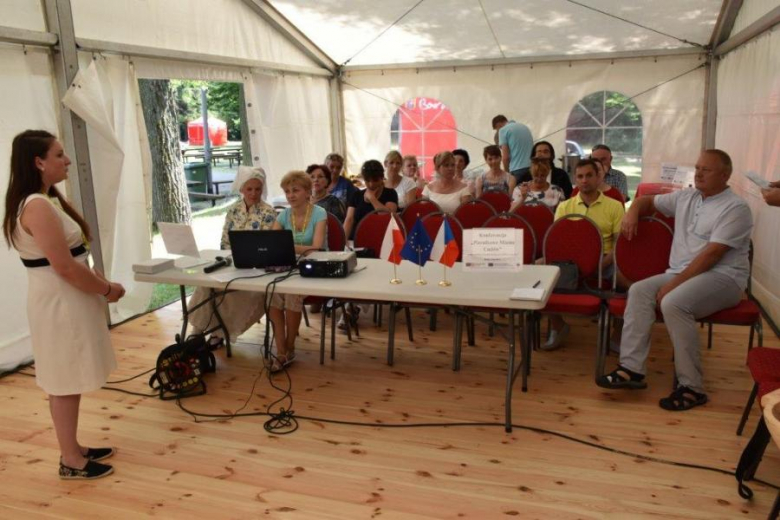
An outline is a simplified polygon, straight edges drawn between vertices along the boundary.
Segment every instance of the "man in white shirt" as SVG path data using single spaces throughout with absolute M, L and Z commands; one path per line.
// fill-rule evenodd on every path
M 695 187 L 663 195 L 641 197 L 634 202 L 623 219 L 622 232 L 629 240 L 636 235 L 639 218 L 657 211 L 675 218 L 675 231 L 668 271 L 633 284 L 629 291 L 620 348 L 620 363 L 614 371 L 599 378 L 596 383 L 603 388 L 645 388 L 646 359 L 649 353 L 651 329 L 656 320 L 656 307 L 660 308 L 674 348 L 675 369 L 679 385 L 670 396 L 660 400 L 659 405 L 666 410 L 681 411 L 706 403 L 700 359 L 699 333 L 696 320 L 723 309 L 738 305 L 747 284 L 749 273 L 749 247 L 752 228 L 752 215 L 747 203 L 732 191 L 727 184 L 732 170 L 731 158 L 724 151 L 712 149 L 702 152 L 696 164 Z

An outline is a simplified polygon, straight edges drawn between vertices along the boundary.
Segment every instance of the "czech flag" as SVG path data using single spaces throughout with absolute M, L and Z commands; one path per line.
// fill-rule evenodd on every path
M 430 258 L 430 253 L 432 246 L 431 241 L 419 217 L 418 217 L 401 251 L 401 257 L 423 267 Z
M 400 264 L 402 260 L 401 251 L 404 245 L 404 237 L 396 221 L 392 214 L 385 232 L 381 248 L 380 257 L 381 258 L 396 264 Z
M 456 261 L 459 255 L 459 249 L 453 233 L 446 217 L 442 222 L 433 244 L 430 256 L 431 260 L 436 261 L 451 268 Z

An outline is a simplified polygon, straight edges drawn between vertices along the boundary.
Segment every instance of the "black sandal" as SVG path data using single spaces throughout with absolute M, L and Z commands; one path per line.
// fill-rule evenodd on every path
M 600 387 L 610 389 L 643 389 L 647 387 L 647 384 L 644 380 L 644 375 L 633 372 L 619 365 L 615 370 L 608 374 L 600 376 L 596 380 L 596 384 Z
M 59 478 L 65 480 L 93 480 L 108 476 L 113 473 L 114 469 L 112 466 L 89 460 L 88 459 L 86 465 L 81 469 L 69 467 L 60 462 L 59 469 Z
M 113 447 L 109 447 L 105 448 L 87 448 L 87 453 L 83 456 L 89 460 L 97 462 L 108 458 L 114 455 L 116 451 Z
M 659 400 L 659 406 L 664 409 L 670 411 L 685 411 L 704 404 L 708 401 L 707 395 L 702 393 L 697 392 L 685 386 L 678 386 L 678 388 L 671 393 L 669 397 L 663 398 Z

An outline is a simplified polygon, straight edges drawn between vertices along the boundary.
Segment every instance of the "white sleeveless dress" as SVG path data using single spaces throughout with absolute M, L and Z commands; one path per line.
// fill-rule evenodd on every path
M 36 383 L 48 394 L 57 396 L 79 394 L 95 390 L 104 385 L 109 375 L 116 367 L 116 359 L 111 345 L 106 319 L 104 298 L 100 295 L 82 292 L 58 275 L 51 266 L 26 268 L 28 276 L 28 300 L 27 311 L 35 363 Z M 46 195 L 32 194 L 23 202 L 20 211 L 32 200 L 40 198 L 53 205 L 60 219 L 69 248 L 75 248 L 82 243 L 81 228 L 60 207 L 58 203 L 50 201 Z M 25 231 L 18 219 L 14 244 L 22 259 L 39 259 L 45 257 L 31 235 Z M 87 253 L 75 258 L 81 262 L 87 263 Z

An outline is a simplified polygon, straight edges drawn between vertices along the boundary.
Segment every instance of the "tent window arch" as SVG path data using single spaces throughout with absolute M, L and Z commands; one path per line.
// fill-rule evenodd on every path
M 426 180 L 431 180 L 434 171 L 433 158 L 438 152 L 457 148 L 457 131 L 455 119 L 450 110 L 444 103 L 434 98 L 426 97 L 418 97 L 407 100 L 396 112 L 393 117 L 390 130 L 392 148 L 397 150 L 403 155 L 416 155 L 420 166 L 420 171 Z
M 623 94 L 613 91 L 603 90 L 584 97 L 575 104 L 568 116 L 566 134 L 566 154 L 588 155 L 596 144 L 603 143 L 610 147 L 613 155 L 613 167 L 622 171 L 627 175 L 630 193 L 634 191 L 641 178 L 643 127 L 642 115 L 636 104 Z

